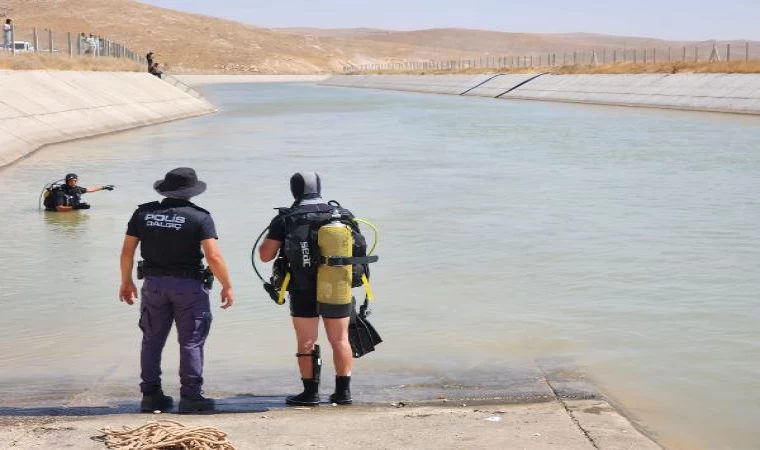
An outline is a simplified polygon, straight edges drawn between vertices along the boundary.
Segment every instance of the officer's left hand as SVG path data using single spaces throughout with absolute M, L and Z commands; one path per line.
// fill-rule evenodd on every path
M 104 190 L 112 191 L 115 187 L 114 185 L 105 185 L 101 188 Z
M 232 306 L 234 302 L 234 295 L 232 289 L 227 287 L 223 287 L 220 294 L 222 306 L 221 306 L 224 310 Z
M 138 297 L 137 293 L 137 289 L 133 281 L 129 281 L 128 283 L 122 283 L 119 292 L 119 297 L 120 301 L 127 303 L 129 305 L 134 305 L 134 300 Z

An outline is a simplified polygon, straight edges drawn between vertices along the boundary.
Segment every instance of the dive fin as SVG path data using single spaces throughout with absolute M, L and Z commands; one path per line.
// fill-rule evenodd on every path
M 348 332 L 348 337 L 354 358 L 358 358 L 375 350 L 375 346 L 382 343 L 382 339 L 377 331 L 368 320 L 366 316 L 366 307 L 367 301 L 365 298 L 365 304 L 359 313 L 354 312 L 349 323 Z

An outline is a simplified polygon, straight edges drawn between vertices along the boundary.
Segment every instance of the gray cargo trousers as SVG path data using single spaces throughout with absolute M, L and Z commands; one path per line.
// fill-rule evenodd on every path
M 180 364 L 179 373 L 181 385 L 180 396 L 193 397 L 201 393 L 203 380 L 204 345 L 210 329 L 212 318 L 209 299 L 209 292 L 200 280 L 165 276 L 156 277 L 146 276 L 141 291 L 141 310 L 139 326 L 143 333 L 141 353 L 141 392 L 150 393 L 161 387 L 161 362 L 162 352 L 173 322 L 176 324 L 180 353 Z

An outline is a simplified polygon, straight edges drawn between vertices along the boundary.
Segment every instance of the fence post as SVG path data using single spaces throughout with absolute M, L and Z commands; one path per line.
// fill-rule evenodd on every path
M 668 62 L 671 62 L 672 60 L 672 49 L 670 46 L 668 49 Z
M 657 62 L 657 57 L 656 48 L 653 48 L 652 53 L 653 57 L 652 55 L 653 63 L 656 64 Z
M 637 49 L 634 49 L 633 52 L 633 63 L 636 64 L 637 64 Z
M 749 59 L 749 42 L 746 42 L 745 45 L 745 59 L 748 63 Z
M 35 53 L 37 53 L 39 49 L 39 44 L 37 26 L 33 27 L 33 37 L 35 50 Z
M 687 57 L 687 49 L 685 45 L 683 48 L 683 52 L 682 61 L 685 62 Z
M 68 55 L 70 58 L 73 57 L 73 52 L 72 41 L 71 32 L 68 32 L 67 35 L 68 51 Z
M 731 61 L 731 43 L 727 44 L 726 56 L 726 60 L 729 64 Z

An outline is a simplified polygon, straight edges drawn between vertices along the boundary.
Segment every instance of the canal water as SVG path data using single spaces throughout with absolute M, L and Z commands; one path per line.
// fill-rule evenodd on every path
M 137 398 L 139 338 L 138 309 L 118 302 L 118 256 L 127 221 L 137 204 L 157 199 L 151 184 L 176 166 L 193 166 L 210 187 L 196 202 L 214 213 L 223 252 L 230 266 L 238 303 L 230 310 L 217 309 L 207 348 L 206 392 L 221 398 L 286 395 L 298 389 L 294 339 L 286 308 L 269 301 L 250 266 L 251 245 L 278 207 L 291 204 L 287 179 L 295 171 L 315 170 L 322 175 L 324 195 L 377 224 L 381 232 L 372 279 L 377 298 L 372 319 L 385 339 L 376 352 L 356 361 L 355 396 L 362 401 L 391 401 L 416 396 L 492 395 L 520 387 L 520 377 L 560 368 L 579 372 L 670 448 L 756 448 L 760 440 L 760 175 L 760 120 L 753 117 L 533 102 L 508 101 L 298 85 L 210 85 L 202 92 L 222 110 L 219 114 L 45 148 L 1 172 L 0 235 L 0 413 L 35 408 L 134 405 Z M 68 215 L 39 212 L 37 201 L 42 185 L 69 172 L 79 173 L 81 185 L 116 184 L 116 191 L 86 194 L 92 210 Z M 171 336 L 165 355 L 165 387 L 177 391 L 177 345 Z M 326 351 L 325 391 L 331 390 L 331 369 Z

